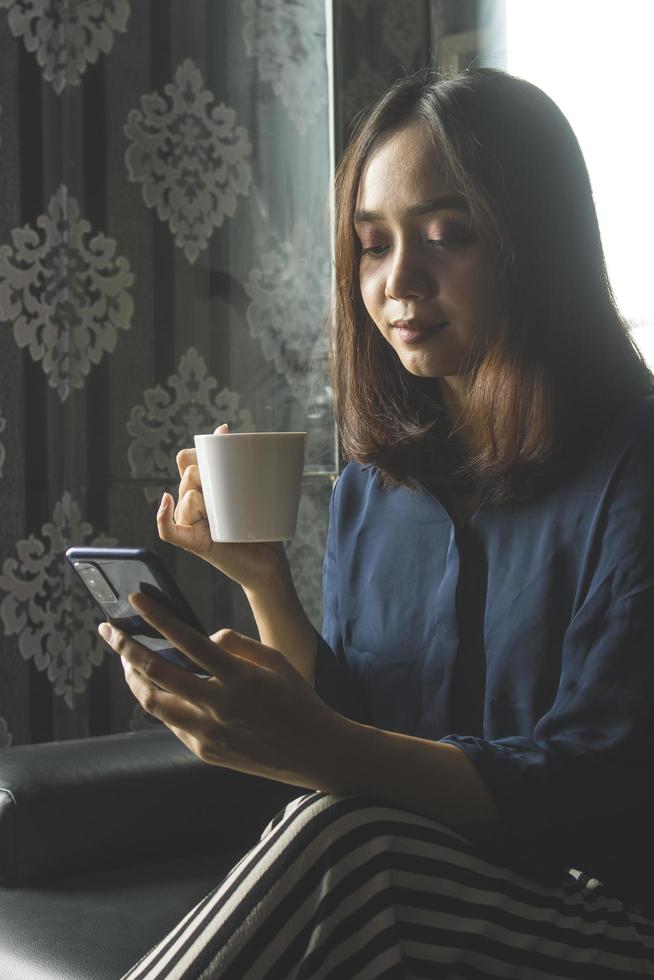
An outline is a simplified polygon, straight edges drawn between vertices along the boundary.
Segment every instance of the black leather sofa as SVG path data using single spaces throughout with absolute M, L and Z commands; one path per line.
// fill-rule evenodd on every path
M 257 839 L 269 821 L 290 799 L 309 791 L 202 763 L 165 728 L 154 730 L 11 748 L 0 753 L 0 980 L 116 980 L 227 874 Z

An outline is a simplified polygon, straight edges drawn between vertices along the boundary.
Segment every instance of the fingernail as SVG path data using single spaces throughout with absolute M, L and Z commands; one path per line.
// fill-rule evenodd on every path
M 112 629 L 109 623 L 101 623 L 98 628 L 98 632 L 105 641 L 108 641 L 111 635 Z
M 164 512 L 168 509 L 169 499 L 166 491 L 162 497 L 159 507 L 159 512 Z

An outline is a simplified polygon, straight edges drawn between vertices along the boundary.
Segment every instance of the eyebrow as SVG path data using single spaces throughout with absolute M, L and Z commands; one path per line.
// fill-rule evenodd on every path
M 464 212 L 469 213 L 469 209 L 465 199 L 460 194 L 452 194 L 446 196 L 438 197 L 417 205 L 408 208 L 406 213 L 410 215 L 419 215 L 436 212 L 441 210 L 452 209 Z M 354 215 L 354 223 L 362 223 L 383 220 L 383 214 L 377 211 L 367 210 L 357 210 Z

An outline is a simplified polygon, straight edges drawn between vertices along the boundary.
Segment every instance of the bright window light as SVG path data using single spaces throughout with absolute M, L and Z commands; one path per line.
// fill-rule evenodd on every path
M 579 140 L 589 172 L 600 225 L 608 272 L 618 305 L 632 328 L 633 336 L 650 367 L 654 370 L 654 247 L 654 196 L 653 189 L 654 133 L 651 110 L 651 47 L 654 34 L 654 2 L 647 0 L 551 0 L 506 0 L 506 70 L 539 86 L 556 102 L 568 119 Z

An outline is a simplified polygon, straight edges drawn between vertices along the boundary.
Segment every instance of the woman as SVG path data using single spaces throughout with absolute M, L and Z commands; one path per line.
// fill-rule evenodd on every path
M 160 537 L 207 559 L 243 586 L 256 617 L 261 643 L 227 630 L 203 639 L 141 596 L 134 599 L 141 613 L 214 677 L 208 682 L 187 675 L 109 628 L 105 636 L 124 661 L 128 684 L 141 703 L 205 761 L 308 788 L 270 822 L 259 841 L 220 885 L 126 976 L 236 978 L 520 977 L 616 978 L 654 976 L 654 898 L 650 892 L 654 702 L 654 382 L 618 313 L 608 283 L 589 181 L 577 140 L 557 107 L 537 87 L 499 71 L 477 68 L 447 80 L 425 71 L 395 83 L 362 121 L 339 166 L 336 182 L 335 298 L 331 321 L 331 376 L 345 467 L 333 490 L 325 564 L 323 637 L 318 637 L 299 604 L 282 546 L 214 544 L 210 541 L 194 452 L 181 451 L 178 507 L 166 493 L 158 517 Z

